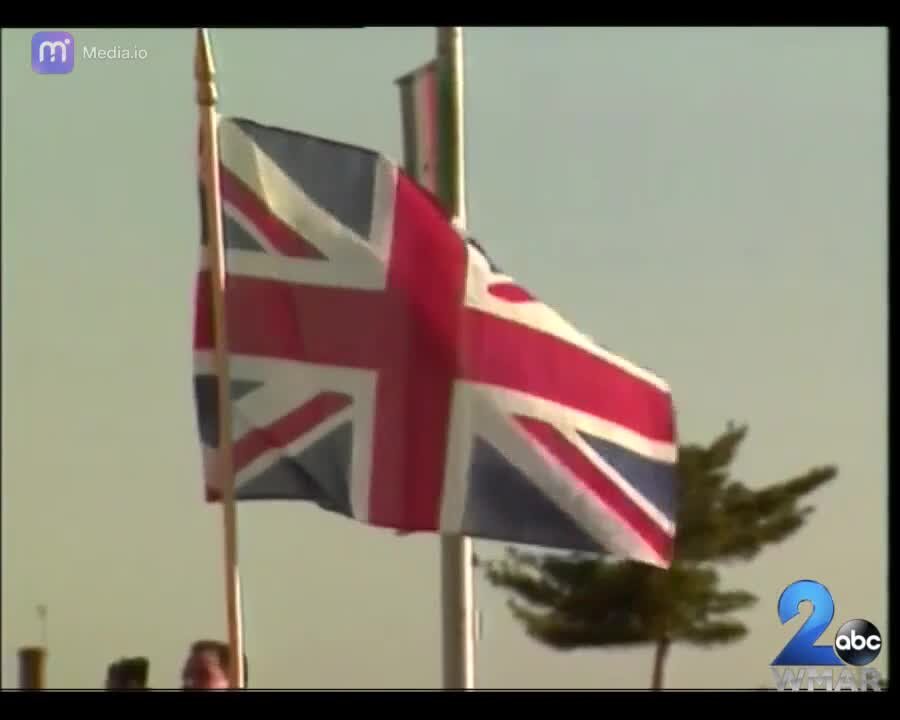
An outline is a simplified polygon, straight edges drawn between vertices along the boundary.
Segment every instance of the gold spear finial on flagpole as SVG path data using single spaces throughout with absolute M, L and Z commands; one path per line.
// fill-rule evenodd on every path
M 208 234 L 204 241 L 206 246 L 212 298 L 215 341 L 214 365 L 218 383 L 218 450 L 216 454 L 216 476 L 222 499 L 223 517 L 227 623 L 231 660 L 229 671 L 231 688 L 244 688 L 244 659 L 240 604 L 240 591 L 237 558 L 237 530 L 233 465 L 230 375 L 227 349 L 225 288 L 226 280 L 219 173 L 217 92 L 213 57 L 206 29 L 201 28 L 197 30 L 194 64 L 201 148 L 199 173 L 203 181 L 205 224 Z
M 215 66 L 206 28 L 197 28 L 194 63 L 194 72 L 197 88 L 197 104 L 201 106 L 215 106 L 217 102 L 217 89 L 215 79 Z

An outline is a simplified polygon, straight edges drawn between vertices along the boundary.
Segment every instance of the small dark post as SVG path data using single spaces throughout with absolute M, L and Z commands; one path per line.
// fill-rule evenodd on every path
M 47 652 L 44 647 L 33 646 L 20 648 L 19 653 L 19 689 L 24 690 L 44 690 L 46 686 L 46 676 Z

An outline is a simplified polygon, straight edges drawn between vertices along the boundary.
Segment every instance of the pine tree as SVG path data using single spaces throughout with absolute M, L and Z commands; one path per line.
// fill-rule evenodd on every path
M 814 468 L 798 476 L 754 491 L 730 476 L 729 469 L 748 430 L 731 426 L 708 446 L 686 445 L 679 448 L 680 493 L 674 561 L 667 571 L 637 562 L 616 560 L 604 555 L 528 553 L 509 548 L 504 559 L 483 564 L 488 581 L 511 594 L 509 605 L 513 615 L 532 639 L 559 650 L 593 647 L 652 645 L 655 649 L 651 688 L 662 689 L 664 664 L 673 642 L 708 647 L 736 642 L 749 631 L 734 614 L 753 605 L 758 598 L 743 590 L 721 591 L 716 565 L 754 559 L 764 547 L 784 541 L 803 526 L 812 510 L 802 499 L 837 476 L 835 467 Z

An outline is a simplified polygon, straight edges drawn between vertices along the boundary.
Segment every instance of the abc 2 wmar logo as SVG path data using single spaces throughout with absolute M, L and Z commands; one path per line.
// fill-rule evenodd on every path
M 783 625 L 799 614 L 802 602 L 809 602 L 813 607 L 812 613 L 771 663 L 776 683 L 776 690 L 877 691 L 882 690 L 882 677 L 877 669 L 867 667 L 878 657 L 883 646 L 882 636 L 874 624 L 864 619 L 854 619 L 844 622 L 839 628 L 831 645 L 815 644 L 834 619 L 835 606 L 831 594 L 823 584 L 812 580 L 798 580 L 784 589 L 778 603 L 778 616 Z

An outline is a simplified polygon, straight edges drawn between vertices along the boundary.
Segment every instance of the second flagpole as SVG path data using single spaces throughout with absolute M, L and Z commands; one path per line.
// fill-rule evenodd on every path
M 475 688 L 474 615 L 472 559 L 472 541 L 469 537 L 448 535 L 441 538 L 441 582 L 443 646 L 443 683 L 446 690 Z M 439 141 L 441 152 L 440 172 L 447 173 L 440 185 L 442 198 L 458 230 L 464 235 L 467 221 L 465 190 L 462 29 L 458 27 L 439 27 L 437 31 L 437 58 L 440 66 L 441 92 L 447 93 L 448 109 L 448 123 Z

